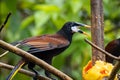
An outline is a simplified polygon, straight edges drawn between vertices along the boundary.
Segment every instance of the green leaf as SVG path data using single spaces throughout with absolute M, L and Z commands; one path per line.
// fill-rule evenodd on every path
M 16 9 L 17 4 L 17 0 L 11 0 L 13 1 L 7 0 L 5 1 L 10 11 L 11 9 L 12 12 L 16 12 L 17 8 Z
M 28 27 L 28 25 L 29 25 L 33 22 L 34 18 L 34 16 L 30 16 L 26 18 L 21 22 L 21 26 L 20 29 L 26 29 L 24 28 Z
M 42 25 L 46 23 L 50 17 L 50 15 L 45 12 L 41 11 L 36 11 L 38 12 L 35 12 L 34 16 L 36 28 L 42 27 Z
M 72 9 L 73 13 L 75 13 L 79 11 L 79 10 L 82 6 L 82 3 L 81 5 L 80 0 L 71 0 L 71 4 L 70 2 Z
M 36 5 L 32 8 L 35 10 L 42 10 L 48 12 L 54 12 L 52 11 L 58 12 L 60 10 L 58 6 L 54 5 L 49 5 L 45 4 L 39 5 L 40 4 Z

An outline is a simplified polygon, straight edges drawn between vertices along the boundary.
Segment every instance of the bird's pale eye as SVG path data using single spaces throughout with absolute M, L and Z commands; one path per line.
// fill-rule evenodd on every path
M 79 30 L 77 26 L 73 26 L 72 28 L 71 26 L 71 30 L 74 32 L 78 32 L 80 29 Z

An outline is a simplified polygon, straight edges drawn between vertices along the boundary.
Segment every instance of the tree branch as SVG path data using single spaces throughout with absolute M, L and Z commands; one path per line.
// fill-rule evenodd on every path
M 34 77 L 35 75 L 36 74 L 32 72 L 24 69 L 20 69 L 19 72 L 29 76 L 32 77 L 30 76 Z M 15 67 L 1 62 L 0 63 L 0 67 L 3 68 L 11 70 Z M 44 77 L 40 75 L 39 75 L 36 77 L 40 80 L 52 80 L 46 77 Z
M 103 19 L 104 21 L 103 15 L 103 11 L 102 0 L 91 0 L 91 26 L 92 28 L 91 29 L 92 41 L 94 44 L 99 46 L 100 48 L 104 49 L 104 32 Z M 97 50 L 93 48 L 92 49 L 92 64 L 94 65 L 96 61 L 96 60 L 100 60 L 105 61 L 105 55 L 100 52 Z
M 114 80 L 117 73 L 120 69 L 120 61 L 119 61 L 115 64 L 114 68 L 113 68 L 111 73 L 108 79 L 109 80 Z
M 9 51 L 5 51 L 4 53 L 0 55 L 0 58 L 4 56 L 8 53 L 9 53 Z M 16 47 L 20 45 L 21 44 L 17 44 L 15 45 Z
M 0 33 L 6 24 L 11 14 L 10 12 L 9 12 L 3 24 L 2 24 L 0 28 Z
M 120 57 L 117 57 L 112 55 L 99 47 L 91 42 L 87 39 L 84 40 L 93 47 L 106 55 L 107 55 L 112 58 L 116 60 L 120 61 Z
M 46 70 L 52 73 L 60 78 L 60 79 L 65 80 L 72 80 L 72 78 L 71 78 L 62 72 L 60 71 L 48 64 L 44 61 L 34 56 L 27 52 L 20 49 L 5 42 L 1 40 L 0 41 L 0 47 L 4 49 L 8 50 L 24 58 L 32 62 L 33 62 Z

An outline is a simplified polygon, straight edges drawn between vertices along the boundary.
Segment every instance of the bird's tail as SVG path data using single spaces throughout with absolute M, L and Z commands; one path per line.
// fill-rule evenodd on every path
M 21 59 L 18 63 L 10 73 L 6 80 L 12 80 L 12 79 L 17 73 L 26 62 L 24 59 Z

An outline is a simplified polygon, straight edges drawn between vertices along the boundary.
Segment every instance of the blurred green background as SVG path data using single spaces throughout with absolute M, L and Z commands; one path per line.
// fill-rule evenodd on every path
M 18 41 L 24 39 L 28 37 L 40 35 L 45 34 L 53 34 L 62 27 L 63 24 L 68 21 L 74 21 L 84 23 L 90 25 L 90 19 L 91 15 L 90 6 L 90 0 L 0 0 L 0 24 L 2 24 L 7 16 L 8 12 L 12 12 L 12 15 L 7 23 L 7 24 L 0 35 L 1 38 L 7 42 L 11 43 L 12 42 Z M 91 48 L 86 42 L 85 44 L 84 38 L 86 38 L 86 36 L 81 34 L 75 34 L 73 37 L 73 41 L 71 45 L 66 51 L 59 55 L 54 58 L 53 62 L 53 66 L 69 75 L 70 76 L 75 80 L 82 80 L 82 71 L 81 73 L 83 66 L 90 60 L 91 54 Z M 105 34 L 104 37 L 105 41 L 105 45 L 110 41 L 117 38 L 120 38 L 120 1 L 118 0 L 112 0 L 114 1 L 109 0 L 105 0 L 103 1 L 104 13 L 104 30 Z M 4 62 L 9 64 L 14 65 L 17 63 L 20 58 L 20 57 L 14 54 L 10 53 L 0 59 L 1 62 Z M 0 80 L 5 80 L 5 79 L 8 75 L 10 71 L 11 70 L 1 69 L 0 67 Z M 28 80 L 32 79 L 32 78 L 25 75 L 19 73 L 15 76 L 13 80 Z M 43 74 L 43 70 L 41 69 L 37 66 L 36 69 L 40 71 L 40 74 Z M 89 34 L 90 34 L 90 30 L 82 29 L 85 31 Z M 2 54 L 3 50 L 0 50 L 0 54 Z

